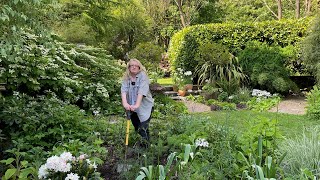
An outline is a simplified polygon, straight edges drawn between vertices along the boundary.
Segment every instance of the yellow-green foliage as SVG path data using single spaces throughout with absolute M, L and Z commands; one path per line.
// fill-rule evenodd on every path
M 171 68 L 174 70 L 179 67 L 185 70 L 193 71 L 198 63 L 195 59 L 195 55 L 199 52 L 198 48 L 200 44 L 207 42 L 213 42 L 220 43 L 228 47 L 231 53 L 236 54 L 241 50 L 245 48 L 245 44 L 249 41 L 257 41 L 264 42 L 271 45 L 277 45 L 283 47 L 290 45 L 294 45 L 301 41 L 306 35 L 308 27 L 310 23 L 310 19 L 303 19 L 299 20 L 291 20 L 271 21 L 252 23 L 253 22 L 241 23 L 232 23 L 212 24 L 191 26 L 178 32 L 172 37 L 169 48 L 169 53 Z

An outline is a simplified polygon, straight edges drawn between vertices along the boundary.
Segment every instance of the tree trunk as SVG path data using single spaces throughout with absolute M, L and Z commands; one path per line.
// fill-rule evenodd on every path
M 180 15 L 180 18 L 183 29 L 184 28 L 186 27 L 185 19 L 184 14 L 182 7 L 182 0 L 175 0 L 176 4 L 177 4 Z
M 311 10 L 311 4 L 312 4 L 311 0 L 305 0 L 305 16 L 308 16 L 310 14 Z
M 282 5 L 281 0 L 277 0 L 278 12 L 278 20 L 282 19 Z
M 311 0 L 307 0 L 308 2 L 307 7 L 307 11 L 306 13 L 308 16 L 311 12 L 312 3 Z
M 298 20 L 300 17 L 300 0 L 296 0 L 296 4 L 295 15 Z

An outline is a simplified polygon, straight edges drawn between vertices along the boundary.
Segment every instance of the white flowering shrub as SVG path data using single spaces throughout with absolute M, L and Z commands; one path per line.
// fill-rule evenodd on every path
M 175 72 L 173 74 L 173 80 L 175 84 L 179 86 L 179 88 L 181 88 L 185 85 L 188 84 L 192 84 L 193 79 L 192 74 L 192 72 L 190 71 L 184 71 L 183 69 L 179 68 L 177 68 Z
M 270 97 L 271 97 L 271 93 L 267 91 L 264 90 L 254 89 L 252 91 L 252 96 L 261 97 L 267 97 L 265 98 Z
M 209 145 L 208 141 L 204 140 L 206 139 L 198 138 L 195 142 L 196 147 L 209 147 Z
M 281 99 L 278 95 L 279 94 L 271 94 L 270 92 L 263 90 L 253 89 L 252 94 L 253 97 L 247 102 L 248 107 L 252 110 L 262 112 L 262 111 L 266 111 L 275 106 L 279 103 Z
M 86 154 L 83 154 L 78 157 L 74 157 L 70 152 L 64 152 L 59 156 L 53 156 L 47 159 L 46 163 L 42 165 L 39 169 L 38 174 L 38 178 L 41 179 L 49 179 L 53 180 L 58 179 L 72 180 L 85 179 L 102 179 L 97 171 L 96 172 L 97 166 L 95 162 L 91 162 L 89 158 Z

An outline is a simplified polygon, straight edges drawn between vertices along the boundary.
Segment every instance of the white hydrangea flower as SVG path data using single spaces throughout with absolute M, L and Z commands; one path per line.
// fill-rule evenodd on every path
M 46 165 L 41 165 L 41 167 L 39 169 L 38 174 L 38 178 L 41 179 L 45 179 L 49 173 L 47 168 Z
M 61 158 L 65 161 L 72 161 L 74 158 L 70 152 L 64 152 L 60 155 L 60 159 Z
M 74 173 L 76 174 L 73 173 L 67 174 L 67 177 L 64 179 L 67 180 L 79 180 L 80 176 L 79 178 L 78 174 Z
M 65 160 L 57 156 L 53 156 L 49 158 L 48 158 L 46 163 L 46 167 L 50 170 L 52 170 L 56 172 L 69 172 L 71 169 L 71 164 L 66 162 Z
M 252 94 L 252 96 L 263 97 L 271 97 L 271 93 L 267 91 L 263 90 L 253 89 Z

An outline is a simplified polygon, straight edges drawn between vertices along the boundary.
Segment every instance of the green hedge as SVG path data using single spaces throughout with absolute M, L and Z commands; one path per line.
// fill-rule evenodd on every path
M 301 41 L 306 36 L 308 27 L 311 19 L 301 19 L 299 20 L 291 20 L 271 21 L 252 23 L 253 22 L 241 23 L 234 23 L 212 24 L 191 26 L 178 32 L 172 37 L 168 51 L 170 59 L 171 69 L 174 70 L 179 67 L 185 70 L 193 71 L 198 62 L 194 61 L 195 56 L 198 52 L 198 48 L 201 43 L 212 42 L 220 43 L 227 46 L 231 52 L 235 55 L 240 51 L 245 48 L 245 44 L 249 41 L 257 41 L 264 42 L 270 45 L 276 45 L 281 47 L 285 47 L 289 45 L 295 45 Z

